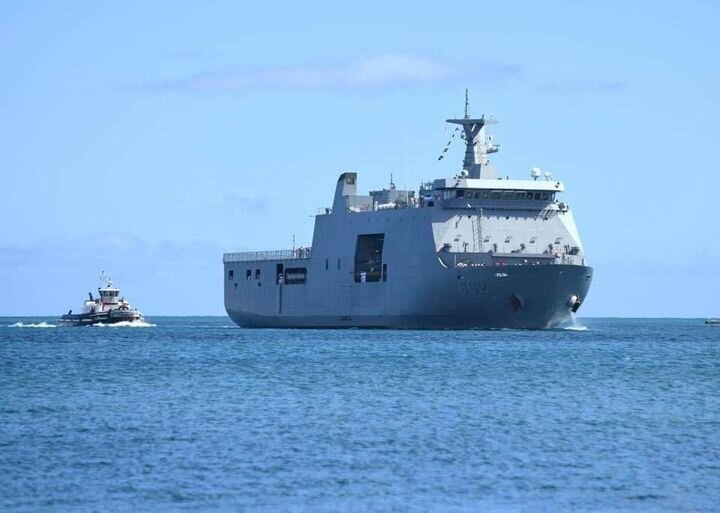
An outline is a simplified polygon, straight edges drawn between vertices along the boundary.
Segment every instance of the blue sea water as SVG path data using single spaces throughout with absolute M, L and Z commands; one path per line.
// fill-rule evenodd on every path
M 0 319 L 0 510 L 4 512 L 164 511 L 482 511 L 521 512 L 720 511 L 720 328 L 705 326 L 701 320 L 583 319 L 586 329 L 539 331 L 244 330 L 224 318 L 152 318 L 153 327 L 52 328 L 52 319 Z

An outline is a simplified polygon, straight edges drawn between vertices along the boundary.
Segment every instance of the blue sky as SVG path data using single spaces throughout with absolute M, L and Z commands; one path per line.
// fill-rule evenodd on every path
M 416 187 L 420 181 L 455 174 L 463 157 L 457 148 L 443 162 L 436 159 L 447 139 L 444 118 L 462 113 L 464 87 L 471 89 L 471 113 L 492 113 L 502 122 L 492 130 L 503 151 L 493 159 L 502 174 L 523 178 L 537 165 L 564 181 L 596 278 L 582 313 L 587 316 L 720 316 L 720 160 L 718 156 L 720 8 L 716 2 L 596 2 L 494 2 L 445 5 L 435 2 L 388 5 L 383 2 L 342 3 L 219 2 L 21 2 L 0 7 L 0 315 L 56 314 L 77 306 L 103 269 L 113 276 L 131 300 L 149 314 L 223 314 L 221 252 L 233 250 L 282 248 L 311 242 L 313 213 L 330 203 L 335 180 L 341 170 L 357 170 L 361 191 L 385 185 L 392 171 L 398 184 Z

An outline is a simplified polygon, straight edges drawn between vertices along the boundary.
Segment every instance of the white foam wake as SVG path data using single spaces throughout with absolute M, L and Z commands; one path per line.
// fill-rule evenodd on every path
M 56 325 L 48 323 L 44 321 L 39 323 L 30 323 L 26 324 L 22 322 L 17 322 L 8 326 L 8 327 L 19 328 L 55 328 Z
M 145 322 L 147 321 L 122 321 L 115 323 L 101 323 L 103 322 L 93 324 L 92 326 L 97 327 L 130 327 L 134 328 L 149 327 L 155 327 L 156 324 Z
M 573 325 L 562 328 L 566 330 L 577 331 L 587 331 L 588 329 L 587 327 L 579 324 L 575 325 Z
M 577 319 L 575 315 L 576 314 L 572 314 L 570 322 L 571 322 L 571 324 L 567 326 L 566 325 L 563 329 L 567 330 L 578 331 L 587 331 L 588 328 L 580 323 Z

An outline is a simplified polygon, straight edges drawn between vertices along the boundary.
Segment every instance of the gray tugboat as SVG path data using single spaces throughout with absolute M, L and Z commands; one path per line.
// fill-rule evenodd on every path
M 88 294 L 90 298 L 85 300 L 82 313 L 73 314 L 71 310 L 60 318 L 62 324 L 68 326 L 83 326 L 99 324 L 116 324 L 122 322 L 140 322 L 144 320 L 140 311 L 132 308 L 130 304 L 124 297 L 120 297 L 120 290 L 112 285 L 112 281 L 103 273 L 101 280 L 105 285 L 98 288 L 98 297 L 93 297 L 92 293 Z
M 395 185 L 360 195 L 356 172 L 342 172 L 337 182 L 332 206 L 316 216 L 312 247 L 224 254 L 224 303 L 231 320 L 243 327 L 310 328 L 370 327 L 383 328 L 519 328 L 532 329 L 551 328 L 569 320 L 586 298 L 594 271 L 588 264 L 570 206 L 557 198 L 565 189 L 563 183 L 534 167 L 528 180 L 499 178 L 488 156 L 499 150 L 484 128 L 494 122 L 484 116 L 475 119 L 468 115 L 466 98 L 464 118 L 448 120 L 466 143 L 463 168 L 451 177 L 422 184 L 418 191 L 397 189 Z

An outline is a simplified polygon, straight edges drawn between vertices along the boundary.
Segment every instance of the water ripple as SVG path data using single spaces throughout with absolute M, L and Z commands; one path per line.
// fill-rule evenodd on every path
M 510 511 L 715 511 L 720 499 L 720 347 L 716 331 L 695 320 L 583 320 L 587 330 L 514 331 L 248 330 L 231 327 L 225 318 L 157 318 L 152 329 L 91 329 L 23 330 L 3 326 L 51 324 L 49 319 L 5 319 L 0 330 L 0 505 L 4 512 L 47 511 Z

